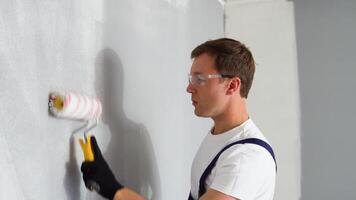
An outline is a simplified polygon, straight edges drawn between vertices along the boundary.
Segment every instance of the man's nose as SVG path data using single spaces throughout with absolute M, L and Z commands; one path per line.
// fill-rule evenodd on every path
M 188 93 L 193 93 L 194 89 L 194 86 L 189 82 L 187 87 L 186 90 Z

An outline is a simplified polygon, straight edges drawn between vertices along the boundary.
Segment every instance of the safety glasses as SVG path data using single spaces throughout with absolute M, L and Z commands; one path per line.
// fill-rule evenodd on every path
M 188 79 L 190 84 L 194 85 L 198 85 L 201 86 L 206 84 L 207 80 L 215 78 L 231 78 L 236 77 L 232 75 L 218 74 L 188 74 Z

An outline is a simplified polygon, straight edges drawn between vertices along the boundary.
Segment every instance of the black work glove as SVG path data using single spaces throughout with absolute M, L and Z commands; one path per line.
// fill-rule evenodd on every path
M 81 170 L 83 174 L 83 179 L 87 188 L 91 190 L 95 190 L 101 195 L 111 200 L 114 198 L 115 193 L 119 190 L 123 188 L 123 187 L 116 179 L 114 175 L 109 167 L 107 163 L 104 159 L 94 136 L 90 136 L 92 137 L 88 140 L 91 142 L 91 146 L 94 156 L 94 161 L 84 161 L 81 166 Z

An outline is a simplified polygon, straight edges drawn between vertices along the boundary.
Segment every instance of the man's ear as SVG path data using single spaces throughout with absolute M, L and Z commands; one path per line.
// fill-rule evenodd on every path
M 235 77 L 231 79 L 230 79 L 227 86 L 228 86 L 227 89 L 227 93 L 225 94 L 230 95 L 231 95 L 235 93 L 235 92 L 239 92 L 241 87 L 241 79 L 239 77 Z

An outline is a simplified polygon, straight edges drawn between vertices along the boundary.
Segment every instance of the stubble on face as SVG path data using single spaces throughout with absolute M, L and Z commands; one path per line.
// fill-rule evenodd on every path
M 191 93 L 191 97 L 192 103 L 195 108 L 194 112 L 196 116 L 201 117 L 212 117 L 216 114 L 216 110 L 219 105 L 222 90 L 219 79 L 210 79 L 203 85 L 191 86 L 193 87 L 189 93 Z M 215 68 L 215 58 L 205 53 L 194 59 L 191 69 L 191 74 L 220 74 Z

